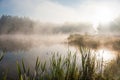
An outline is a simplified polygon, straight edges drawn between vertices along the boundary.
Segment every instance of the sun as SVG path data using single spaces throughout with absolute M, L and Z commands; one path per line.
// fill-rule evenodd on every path
M 102 6 L 104 7 L 101 6 L 99 7 L 97 7 L 94 12 L 94 14 L 92 18 L 92 23 L 94 28 L 97 30 L 98 25 L 101 24 L 106 24 L 114 20 L 115 16 L 114 11 L 112 10 L 113 9 L 106 6 Z

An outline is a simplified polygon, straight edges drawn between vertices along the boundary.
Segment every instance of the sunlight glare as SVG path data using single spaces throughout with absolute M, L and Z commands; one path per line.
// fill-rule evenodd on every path
M 114 11 L 112 10 L 113 9 L 105 6 L 102 7 L 101 5 L 99 8 L 98 6 L 95 10 L 92 21 L 93 26 L 96 31 L 97 31 L 98 25 L 102 23 L 102 24 L 106 24 L 114 20 L 115 16 Z
M 103 59 L 104 62 L 108 62 L 114 59 L 115 59 L 116 55 L 115 57 L 115 54 L 110 51 L 105 49 L 100 49 L 102 50 L 98 50 L 97 53 L 97 58 L 99 59 Z

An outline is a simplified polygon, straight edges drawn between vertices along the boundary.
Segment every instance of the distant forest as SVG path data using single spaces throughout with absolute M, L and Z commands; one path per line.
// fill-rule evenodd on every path
M 23 17 L 25 18 L 20 18 L 16 16 L 12 17 L 13 16 L 9 16 L 3 15 L 2 17 L 1 15 L 0 22 L 0 34 L 8 34 L 21 33 L 25 33 L 25 34 L 29 33 L 33 31 L 34 24 L 35 23 L 28 18 L 27 18 Z
M 11 15 L 2 15 L 0 18 L 0 34 L 63 34 L 78 33 L 76 32 L 81 33 L 94 33 L 94 27 L 93 29 L 92 24 L 84 23 L 70 23 L 58 24 L 48 23 L 44 23 L 32 20 L 27 17 L 9 16 Z M 120 18 L 118 18 L 116 19 L 110 23 L 108 24 L 99 24 L 98 31 L 100 33 L 119 33 L 120 31 Z
M 37 22 L 36 20 L 36 22 L 26 17 L 11 16 L 7 15 L 3 15 L 2 17 L 1 15 L 0 22 L 0 34 L 37 34 L 35 33 L 40 34 L 62 34 L 62 33 L 64 34 L 78 32 L 86 32 L 91 29 L 92 32 L 91 25 L 89 24 L 82 24 L 84 23 L 76 24 L 69 24 L 69 23 L 58 25 L 59 24 L 45 23 Z

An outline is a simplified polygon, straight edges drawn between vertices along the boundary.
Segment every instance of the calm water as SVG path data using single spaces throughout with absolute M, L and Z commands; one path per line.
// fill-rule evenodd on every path
M 65 35 L 64 37 L 63 35 L 62 37 L 58 35 L 59 36 L 40 36 L 36 35 L 32 36 L 34 35 L 27 36 L 19 35 L 20 36 L 14 35 L 15 36 L 9 35 L 3 35 L 5 36 L 0 36 L 0 47 L 1 51 L 3 50 L 7 52 L 4 54 L 4 58 L 3 59 L 0 63 L 0 75 L 6 74 L 3 72 L 8 72 L 8 75 L 13 77 L 10 78 L 14 78 L 16 75 L 16 62 L 18 61 L 20 64 L 22 60 L 23 59 L 26 65 L 29 66 L 30 66 L 31 70 L 32 69 L 34 68 L 35 62 L 36 60 L 38 56 L 41 62 L 47 61 L 48 63 L 48 61 L 51 57 L 54 52 L 57 53 L 59 53 L 61 55 L 67 55 L 68 51 L 68 45 L 64 43 L 66 39 Z M 69 48 L 71 52 L 75 52 L 77 50 L 73 47 L 69 47 Z
M 41 36 L 36 36 L 35 34 L 34 38 L 31 36 L 30 36 L 26 38 L 26 36 L 23 37 L 22 35 L 18 36 L 10 36 L 12 37 L 8 36 L 4 36 L 0 37 L 1 38 L 1 42 L 3 42 L 3 44 L 0 44 L 1 48 L 1 50 L 4 49 L 8 51 L 5 53 L 5 57 L 3 59 L 0 63 L 0 75 L 3 75 L 4 73 L 4 72 L 8 71 L 9 76 L 11 76 L 12 74 L 13 77 L 16 76 L 16 62 L 18 61 L 20 63 L 22 59 L 23 59 L 26 65 L 32 67 L 30 68 L 34 68 L 35 62 L 37 57 L 39 57 L 41 62 L 47 61 L 51 58 L 51 54 L 55 52 L 57 53 L 57 52 L 62 55 L 67 55 L 68 51 L 68 49 L 73 53 L 79 53 L 79 50 L 76 48 L 72 46 L 68 46 L 68 44 L 65 44 L 64 41 L 66 41 L 66 37 L 53 36 L 49 37 L 51 36 L 45 36 L 41 38 Z M 97 54 L 97 58 L 100 59 L 102 56 L 104 60 L 105 61 L 109 61 L 115 58 L 115 56 L 114 52 L 111 51 L 106 49 L 99 49 L 99 50 L 95 52 L 99 53 Z M 4 46 L 5 45 L 7 46 Z

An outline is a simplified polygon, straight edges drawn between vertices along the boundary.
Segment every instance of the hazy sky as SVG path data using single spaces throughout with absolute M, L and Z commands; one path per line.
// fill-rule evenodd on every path
M 33 19 L 38 20 L 45 22 L 55 22 L 59 23 L 70 22 L 82 22 L 80 21 L 87 22 L 94 22 L 95 25 L 95 21 L 102 21 L 100 20 L 106 18 L 105 21 L 108 21 L 118 16 L 119 16 L 120 10 L 120 0 L 0 0 L 0 15 L 5 14 L 17 16 L 27 16 Z

